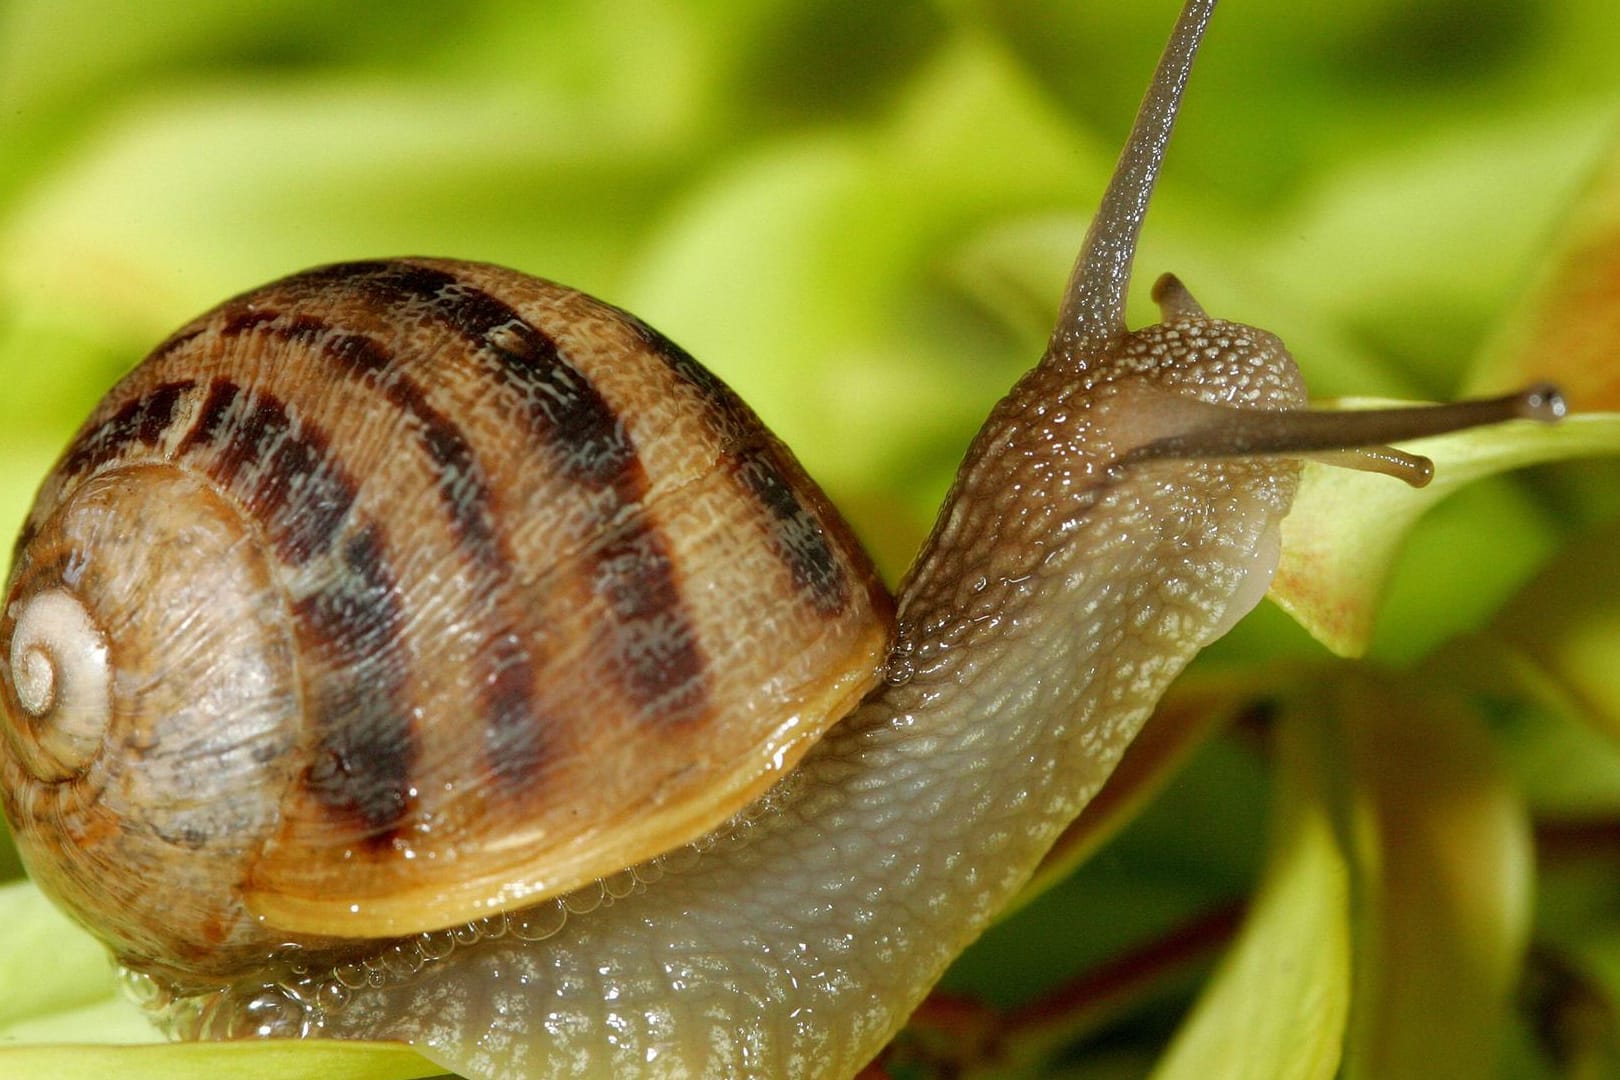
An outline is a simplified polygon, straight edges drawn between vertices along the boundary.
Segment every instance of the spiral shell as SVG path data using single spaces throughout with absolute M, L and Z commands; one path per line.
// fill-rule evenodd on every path
M 787 452 L 735 396 L 688 355 L 635 318 L 578 292 L 491 266 L 406 259 L 339 265 L 303 272 L 228 302 L 174 334 L 107 396 L 45 482 L 19 543 L 0 626 L 1 791 L 31 874 L 133 966 L 204 974 L 229 970 L 290 940 L 388 936 L 441 928 L 560 893 L 667 850 L 715 826 L 770 785 L 878 680 L 892 635 L 892 603 L 848 529 Z

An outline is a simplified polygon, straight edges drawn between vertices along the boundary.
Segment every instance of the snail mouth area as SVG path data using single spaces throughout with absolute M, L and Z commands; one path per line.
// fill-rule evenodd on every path
M 260 946 L 257 928 L 236 900 L 237 886 L 274 824 L 288 780 L 277 754 L 297 741 L 296 674 L 286 606 L 271 562 L 234 504 L 186 470 L 142 464 L 94 474 L 70 491 L 36 533 L 19 561 L 0 633 L 6 665 L 5 737 L 0 739 L 0 784 L 21 855 L 38 885 L 123 956 L 207 957 Z

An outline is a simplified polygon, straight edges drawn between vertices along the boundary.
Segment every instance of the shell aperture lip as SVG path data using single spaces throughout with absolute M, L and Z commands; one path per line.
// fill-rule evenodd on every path
M 108 649 L 104 637 L 81 602 L 64 588 L 48 588 L 23 601 L 15 623 L 8 657 L 17 699 L 27 717 L 32 752 L 26 754 L 28 769 L 44 781 L 64 780 L 78 774 L 98 752 L 110 719 L 110 677 Z

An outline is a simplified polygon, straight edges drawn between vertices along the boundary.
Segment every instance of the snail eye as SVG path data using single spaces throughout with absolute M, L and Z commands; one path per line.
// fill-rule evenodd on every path
M 23 716 L 19 718 L 26 735 L 28 768 L 41 780 L 60 781 L 78 774 L 96 756 L 109 721 L 109 662 L 106 642 L 83 604 L 68 591 L 56 587 L 26 599 L 16 620 L 9 652 L 10 676 Z

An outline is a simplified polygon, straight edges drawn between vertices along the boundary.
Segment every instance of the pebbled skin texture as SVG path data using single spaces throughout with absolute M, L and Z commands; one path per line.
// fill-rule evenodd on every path
M 360 994 L 329 1019 L 326 1035 L 409 1040 L 445 1066 L 472 1076 L 834 1077 L 852 1075 L 889 1040 L 949 962 L 1014 894 L 1052 841 L 1097 790 L 1173 676 L 1259 593 L 1250 576 L 1270 577 L 1255 561 L 1293 497 L 1298 465 L 1283 461 L 1147 462 L 1110 478 L 1109 461 L 1155 433 L 1134 409 L 1167 389 L 1211 402 L 1286 409 L 1304 403 L 1291 359 L 1244 327 L 1196 321 L 1136 333 L 1105 372 L 1037 368 L 998 408 L 973 450 L 932 539 L 901 594 L 902 643 L 893 666 L 903 681 L 881 687 L 809 754 L 779 808 L 749 829 L 746 842 L 705 854 L 692 869 L 569 923 L 546 942 L 487 941 L 425 968 L 412 986 Z M 1147 360 L 1190 340 L 1190 363 L 1148 372 Z

